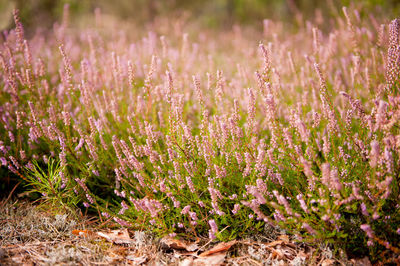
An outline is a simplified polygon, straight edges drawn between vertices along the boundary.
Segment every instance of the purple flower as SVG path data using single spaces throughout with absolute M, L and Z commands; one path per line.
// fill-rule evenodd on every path
M 371 151 L 369 157 L 370 161 L 370 165 L 373 169 L 374 168 L 377 166 L 379 158 L 380 153 L 380 149 L 379 142 L 375 140 L 374 139 L 371 143 Z
M 237 198 L 237 194 L 233 194 L 227 198 L 231 199 L 229 200 L 233 200 Z
M 0 161 L 2 165 L 3 166 L 7 166 L 7 161 L 4 157 L 0 157 Z
M 263 196 L 255 186 L 248 186 L 247 190 L 248 192 L 249 193 L 253 195 L 257 200 L 259 204 L 265 204 L 266 202 L 265 198 Z
M 130 208 L 129 207 L 125 202 L 126 201 L 122 201 L 121 204 L 122 208 L 126 210 Z
M 15 174 L 18 174 L 17 170 L 11 165 L 8 165 L 8 169 Z
M 9 159 L 12 161 L 13 165 L 17 168 L 15 169 L 20 169 L 21 167 L 21 166 L 18 162 L 13 156 L 9 156 Z
M 360 207 L 361 207 L 362 214 L 365 216 L 369 216 L 369 214 L 367 210 L 367 208 L 365 204 L 366 203 L 361 203 Z
M 307 206 L 303 198 L 302 199 L 302 194 L 298 194 L 296 197 L 298 200 L 302 209 L 305 211 L 303 212 L 309 213 Z
M 328 163 L 323 163 L 321 167 L 322 177 L 321 179 L 322 183 L 328 186 L 329 185 L 330 175 L 330 164 Z
M 218 228 L 216 223 L 215 220 L 212 219 L 208 221 L 208 222 L 210 226 L 210 232 L 213 233 L 211 234 L 215 236 L 215 232 L 216 233 L 218 232 Z
M 257 188 L 261 193 L 265 193 L 264 194 L 268 192 L 267 186 L 263 180 L 262 179 L 258 179 L 256 180 Z
M 84 140 L 85 139 L 81 138 L 78 144 L 75 148 L 74 151 L 78 151 L 83 145 L 84 144 Z
M 209 238 L 211 239 L 215 239 L 216 237 L 214 233 L 211 232 L 213 231 L 209 231 Z
M 240 206 L 239 204 L 235 204 L 233 209 L 232 212 L 234 215 L 237 214 L 238 210 L 239 212 Z
M 182 209 L 181 214 L 182 214 L 184 215 L 188 213 L 191 207 L 192 206 L 188 205 L 186 206 Z
M 302 227 L 308 231 L 308 233 L 313 234 L 311 235 L 316 235 L 317 232 L 307 223 L 303 223 Z
M 189 214 L 190 218 L 194 221 L 198 220 L 197 215 L 197 213 L 195 212 L 189 212 Z
M 117 217 L 114 217 L 113 219 L 122 226 L 127 227 L 131 227 L 132 225 L 128 222 L 124 220 Z
M 360 227 L 367 235 L 369 238 L 373 238 L 374 234 L 373 230 L 371 228 L 368 224 L 362 224 Z
M 91 204 L 94 204 L 94 201 L 92 197 L 88 194 L 86 194 L 86 197 Z
M 195 193 L 195 190 L 194 185 L 190 177 L 191 176 L 187 176 L 186 178 L 187 184 L 189 188 L 192 193 Z

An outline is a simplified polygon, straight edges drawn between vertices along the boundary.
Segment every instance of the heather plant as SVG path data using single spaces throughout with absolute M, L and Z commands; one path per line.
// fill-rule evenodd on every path
M 41 194 L 42 198 L 42 204 L 46 204 L 66 210 L 71 210 L 71 207 L 75 206 L 80 200 L 73 191 L 73 189 L 66 188 L 67 184 L 64 179 L 63 174 L 64 169 L 60 165 L 59 161 L 56 163 L 54 159 L 50 158 L 47 164 L 47 171 L 43 170 L 41 166 L 35 161 L 32 163 L 28 164 L 25 173 L 27 184 L 29 188 L 29 193 L 33 193 L 33 192 Z
M 265 20 L 263 32 L 251 38 L 238 25 L 233 31 L 214 36 L 210 33 L 200 34 L 194 41 L 178 27 L 166 37 L 151 31 L 141 39 L 132 38 L 122 26 L 116 33 L 100 26 L 81 29 L 78 33 L 68 26 L 68 16 L 59 24 L 54 24 L 54 32 L 46 36 L 39 34 L 26 41 L 24 30 L 15 11 L 15 29 L 4 32 L 0 48 L 1 93 L 0 158 L 2 167 L 26 181 L 49 200 L 68 206 L 78 206 L 96 211 L 102 219 L 110 219 L 126 227 L 148 229 L 163 235 L 207 236 L 212 239 L 226 240 L 260 232 L 265 224 L 284 229 L 301 241 L 333 244 L 356 256 L 368 255 L 377 260 L 379 254 L 399 254 L 400 237 L 399 134 L 400 103 L 399 90 L 400 52 L 400 19 L 389 21 L 371 16 L 369 20 L 363 20 L 358 12 L 343 9 L 342 17 L 335 18 L 330 32 L 324 33 L 309 21 L 294 32 L 284 32 L 282 22 Z M 48 164 L 48 172 L 40 170 Z

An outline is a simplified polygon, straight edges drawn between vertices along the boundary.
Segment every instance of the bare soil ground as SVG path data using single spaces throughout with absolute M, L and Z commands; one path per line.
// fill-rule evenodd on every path
M 81 214 L 63 213 L 55 214 L 50 208 L 44 208 L 26 201 L 16 200 L 1 200 L 0 205 L 0 265 L 167 265 L 313 265 L 366 265 L 370 264 L 368 259 L 358 260 L 334 259 L 329 248 L 314 249 L 303 244 L 296 243 L 283 233 L 267 228 L 264 234 L 252 239 L 240 240 L 224 243 L 210 242 L 206 239 L 197 239 L 197 241 L 188 241 L 173 239 L 168 237 L 160 239 L 147 232 L 131 231 L 124 229 L 111 230 L 112 225 L 104 225 Z

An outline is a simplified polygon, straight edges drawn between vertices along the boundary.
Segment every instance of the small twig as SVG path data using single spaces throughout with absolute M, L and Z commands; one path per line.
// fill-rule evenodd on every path
M 20 245 L 19 247 L 30 255 L 31 258 L 35 257 L 34 256 L 38 259 L 42 261 L 49 262 L 50 260 L 50 259 L 43 256 L 38 252 L 32 249 L 28 248 L 27 248 L 24 246 Z
M 21 182 L 20 180 L 14 187 L 11 191 L 6 199 L 1 203 L 0 208 L 2 208 L 10 199 L 13 193 L 20 184 Z
M 110 218 L 104 221 L 104 222 L 97 226 L 100 228 L 101 228 L 107 224 L 111 222 L 112 222 L 112 218 Z
M 198 249 L 198 251 L 200 251 L 205 247 L 210 244 L 213 240 L 212 239 L 210 240 L 205 244 Z

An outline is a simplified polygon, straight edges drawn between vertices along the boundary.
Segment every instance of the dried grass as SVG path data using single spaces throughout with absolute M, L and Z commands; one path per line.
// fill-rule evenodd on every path
M 0 265 L 11 265 L 137 265 L 141 264 L 152 265 L 198 265 L 211 264 L 216 256 L 198 260 L 200 253 L 211 248 L 215 243 L 203 239 L 199 241 L 200 250 L 193 252 L 187 252 L 162 246 L 160 240 L 145 232 L 129 232 L 132 240 L 129 244 L 118 244 L 108 241 L 93 234 L 88 234 L 84 237 L 72 234 L 72 230 L 85 230 L 91 232 L 95 232 L 99 230 L 98 226 L 80 214 L 54 214 L 52 209 L 47 209 L 25 201 L 6 202 L 4 199 L 0 204 Z M 228 250 L 218 254 L 227 265 L 300 265 L 320 264 L 324 265 L 343 264 L 355 264 L 355 261 L 349 261 L 343 258 L 339 260 L 332 257 L 332 251 L 328 248 L 318 251 L 302 244 L 296 244 L 281 231 L 266 226 L 264 233 L 250 239 L 238 241 Z

